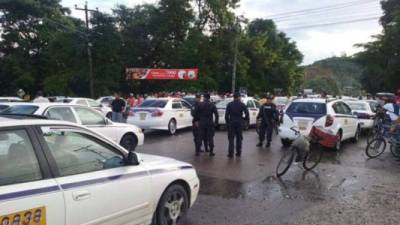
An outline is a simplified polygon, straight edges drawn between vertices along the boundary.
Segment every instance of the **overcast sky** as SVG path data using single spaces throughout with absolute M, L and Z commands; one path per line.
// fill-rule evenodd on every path
M 317 60 L 345 53 L 350 55 L 360 50 L 353 46 L 354 44 L 367 42 L 371 40 L 371 36 L 380 33 L 381 29 L 378 18 L 382 13 L 378 0 L 241 0 L 240 6 L 236 11 L 238 15 L 243 15 L 247 18 L 251 19 L 258 18 L 273 18 L 277 24 L 279 29 L 285 32 L 292 40 L 296 42 L 299 49 L 304 55 L 304 60 L 303 64 L 310 64 Z M 158 0 L 88 0 L 90 8 L 98 7 L 100 11 L 110 12 L 110 9 L 117 4 L 124 4 L 129 6 L 133 6 L 144 3 L 153 3 Z M 72 8 L 76 4 L 83 6 L 85 0 L 62 0 L 62 5 Z M 329 24 L 346 21 L 362 20 L 369 19 L 372 20 L 362 21 L 351 23 L 328 25 L 320 25 L 323 24 Z M 83 17 L 83 12 L 72 10 L 72 16 Z

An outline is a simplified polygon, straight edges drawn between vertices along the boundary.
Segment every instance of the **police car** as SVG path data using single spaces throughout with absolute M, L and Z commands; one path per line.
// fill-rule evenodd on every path
M 250 97 L 242 97 L 241 100 L 247 107 L 249 111 L 249 121 L 246 121 L 245 128 L 246 129 L 250 128 L 249 127 L 249 126 L 253 126 L 257 124 L 257 117 L 259 110 L 260 104 L 254 98 Z M 219 125 L 226 125 L 225 116 L 226 109 L 228 104 L 233 101 L 233 98 L 228 98 L 224 100 L 217 103 L 216 106 L 218 111 L 219 117 Z
M 0 224 L 5 225 L 71 225 L 94 224 L 117 224 L 121 225 L 148 224 L 162 225 L 167 224 L 182 224 L 186 214 L 197 198 L 199 187 L 199 180 L 195 170 L 191 165 L 168 158 L 130 152 L 99 134 L 78 125 L 66 122 L 34 119 L 8 118 L 0 117 Z
M 192 106 L 186 101 L 180 98 L 150 98 L 145 100 L 142 104 L 136 107 L 131 109 L 127 121 L 127 123 L 135 125 L 143 129 L 166 130 L 172 135 L 176 134 L 177 129 L 180 129 L 192 126 L 192 121 L 191 110 Z
M 361 124 L 356 115 L 353 114 L 351 109 L 344 101 L 336 100 L 329 101 L 325 99 L 312 99 L 299 99 L 295 100 L 288 105 L 284 113 L 283 122 L 279 128 L 279 133 L 283 145 L 288 147 L 295 138 L 296 140 L 296 133 L 290 128 L 294 127 L 299 130 L 301 134 L 305 135 L 309 134 L 313 126 L 322 127 L 330 133 L 336 136 L 336 142 L 334 143 L 335 149 L 340 150 L 342 141 L 349 139 L 358 140 L 361 130 Z
M 5 105 L 9 107 L 0 113 L 7 114 L 19 114 L 28 115 L 32 114 L 46 117 L 50 119 L 66 121 L 82 125 L 94 131 L 102 134 L 129 150 L 133 150 L 138 146 L 142 145 L 144 141 L 144 135 L 141 129 L 134 125 L 113 122 L 107 118 L 101 113 L 94 109 L 85 106 L 59 103 L 0 103 L 0 108 Z

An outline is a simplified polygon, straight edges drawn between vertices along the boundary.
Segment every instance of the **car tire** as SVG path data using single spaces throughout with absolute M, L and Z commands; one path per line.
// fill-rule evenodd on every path
M 334 149 L 334 150 L 338 151 L 340 150 L 342 146 L 341 147 L 342 143 L 342 133 L 343 132 L 339 131 L 336 136 L 338 137 L 335 144 Z
M 168 124 L 168 131 L 170 135 L 175 135 L 177 130 L 177 123 L 175 119 L 171 119 Z
M 135 151 L 136 147 L 137 147 L 138 141 L 136 136 L 132 134 L 125 134 L 121 140 L 119 144 L 127 150 L 130 151 Z
M 292 143 L 292 141 L 288 139 L 281 139 L 281 142 L 284 147 L 290 147 Z
M 188 194 L 182 186 L 178 184 L 174 184 L 169 186 L 162 196 L 159 202 L 155 213 L 153 217 L 152 225 L 166 225 L 170 224 L 183 225 L 185 221 L 184 220 L 189 208 L 189 199 Z M 175 220 L 175 223 L 172 222 Z
M 106 115 L 107 118 L 111 120 L 112 118 L 112 112 L 108 112 Z
M 244 121 L 244 125 L 243 128 L 244 130 L 248 130 L 250 126 L 250 122 L 248 121 Z
M 359 138 L 361 134 L 361 128 L 359 124 L 356 131 L 356 132 L 353 138 L 352 137 L 352 142 L 355 143 L 357 143 L 359 140 Z

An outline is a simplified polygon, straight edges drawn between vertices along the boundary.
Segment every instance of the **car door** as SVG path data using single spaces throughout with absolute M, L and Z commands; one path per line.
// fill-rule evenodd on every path
M 65 209 L 63 193 L 57 183 L 52 177 L 43 153 L 35 135 L 31 128 L 15 127 L 16 128 L 0 129 L 0 224 L 5 225 L 35 225 L 56 224 L 65 225 Z
M 74 106 L 73 109 L 74 110 L 81 125 L 85 126 L 92 130 L 100 133 L 114 141 L 118 143 L 119 131 L 115 129 L 116 128 L 112 126 L 108 126 L 107 118 L 104 117 L 101 113 L 96 111 L 93 109 L 84 107 Z
M 176 120 L 177 120 L 177 127 L 181 128 L 185 123 L 185 110 L 182 105 L 180 100 L 173 100 L 172 103 L 172 111 Z
M 191 106 L 188 102 L 184 101 L 181 101 L 184 112 L 184 124 L 182 124 L 186 127 L 192 126 L 192 121 L 191 110 Z
M 66 121 L 74 123 L 78 123 L 78 121 L 71 107 L 67 106 L 53 106 L 55 107 L 50 107 L 47 109 L 45 111 L 43 115 L 50 119 L 57 120 Z
M 98 137 L 87 131 L 78 128 L 54 126 L 42 126 L 38 131 L 43 138 L 43 144 L 46 148 L 46 155 L 53 166 L 55 171 L 56 180 L 63 190 L 66 208 L 65 211 L 66 224 L 70 225 L 93 224 L 99 225 L 114 224 L 124 225 L 147 224 L 151 220 L 153 207 L 150 203 L 150 199 L 151 189 L 150 184 L 151 180 L 147 170 L 144 166 L 140 165 L 134 166 L 126 166 L 123 162 L 124 157 L 120 150 L 115 147 L 109 142 Z
M 354 115 L 353 114 L 351 109 L 346 103 L 342 102 L 340 102 L 342 109 L 343 107 L 343 112 L 346 117 L 345 118 L 345 125 L 347 134 L 347 138 L 351 138 L 354 137 L 355 134 L 357 129 L 358 124 L 358 120 L 356 116 Z
M 254 104 L 253 100 L 248 100 L 246 104 L 248 108 L 250 116 L 250 125 L 256 124 L 256 119 L 258 111 L 258 109 L 256 107 L 255 102 Z

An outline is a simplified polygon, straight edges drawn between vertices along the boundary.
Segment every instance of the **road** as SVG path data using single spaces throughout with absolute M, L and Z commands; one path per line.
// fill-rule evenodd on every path
M 279 139 L 275 137 L 270 149 L 256 147 L 257 137 L 254 129 L 245 132 L 242 158 L 227 159 L 227 136 L 226 131 L 218 131 L 215 136 L 216 150 L 216 155 L 213 159 L 204 154 L 198 157 L 194 156 L 193 138 L 190 129 L 181 131 L 176 136 L 170 136 L 162 132 L 157 131 L 146 133 L 145 145 L 139 147 L 138 152 L 167 156 L 193 164 L 198 172 L 201 182 L 201 186 L 199 198 L 189 213 L 186 225 L 263 225 L 267 224 L 276 225 L 352 225 L 356 224 L 371 225 L 380 225 L 399 224 L 400 218 L 400 163 L 393 158 L 388 150 L 378 159 L 368 160 L 364 151 L 366 143 L 365 139 L 361 139 L 357 144 L 351 143 L 345 143 L 342 150 L 338 152 L 330 150 L 324 151 L 323 160 L 313 172 L 306 172 L 298 165 L 293 165 L 281 180 L 275 177 L 275 167 L 283 151 Z

